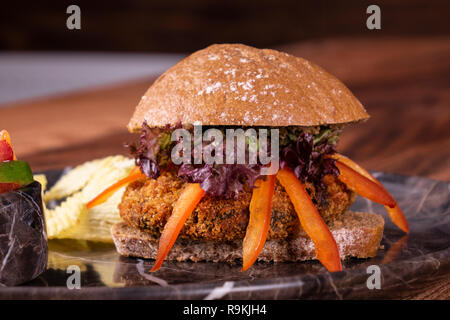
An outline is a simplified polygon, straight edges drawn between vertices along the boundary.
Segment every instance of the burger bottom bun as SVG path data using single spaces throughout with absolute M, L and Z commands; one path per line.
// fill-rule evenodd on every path
M 338 220 L 333 221 L 328 226 L 336 240 L 342 260 L 348 257 L 366 258 L 375 256 L 380 246 L 384 227 L 384 221 L 382 217 L 373 213 L 352 212 L 348 211 Z M 180 261 L 193 261 L 232 262 L 242 258 L 242 241 L 224 242 L 217 242 L 193 240 L 179 238 L 172 247 L 166 259 Z M 159 239 L 147 233 L 131 227 L 123 222 L 114 225 L 111 230 L 113 239 L 117 250 L 123 256 L 155 259 L 158 251 L 158 245 Z M 268 240 L 259 256 L 257 261 L 289 262 L 311 260 L 316 259 L 313 241 L 303 232 L 295 238 L 285 239 Z

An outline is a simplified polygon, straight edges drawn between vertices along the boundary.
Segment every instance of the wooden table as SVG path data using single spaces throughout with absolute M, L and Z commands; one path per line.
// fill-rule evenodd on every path
M 372 117 L 368 122 L 350 127 L 344 131 L 339 148 L 342 153 L 346 154 L 370 170 L 378 170 L 409 175 L 417 175 L 450 182 L 450 58 L 450 37 L 430 38 L 374 38 L 324 40 L 285 46 L 279 49 L 307 58 L 320 65 L 346 83 L 365 106 Z M 40 170 L 75 165 L 94 158 L 119 153 L 126 154 L 123 144 L 134 139 L 126 131 L 125 126 L 141 96 L 154 79 L 143 79 L 138 81 L 61 96 L 23 102 L 10 107 L 0 108 L 0 128 L 7 128 L 12 136 L 14 145 L 19 158 L 29 161 L 34 170 Z M 424 288 L 423 292 L 410 297 L 450 299 L 450 275 L 444 282 Z

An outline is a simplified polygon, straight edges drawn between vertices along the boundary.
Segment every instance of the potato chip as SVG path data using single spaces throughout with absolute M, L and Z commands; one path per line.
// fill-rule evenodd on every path
M 68 171 L 51 189 L 46 192 L 44 201 L 47 202 L 51 200 L 60 199 L 64 198 L 80 190 L 86 186 L 93 176 L 99 174 L 98 170 L 103 168 L 103 174 L 109 170 L 110 172 L 116 168 L 125 165 L 126 166 L 133 160 L 122 156 L 111 156 L 104 158 L 98 159 L 86 162 Z
M 49 191 L 45 192 L 44 197 L 46 203 L 51 200 L 59 200 L 66 198 L 60 205 L 53 209 L 45 209 L 48 239 L 71 239 L 112 242 L 110 231 L 111 226 L 120 220 L 119 212 L 117 207 L 120 202 L 126 187 L 122 187 L 104 203 L 88 210 L 86 204 L 110 185 L 128 175 L 135 166 L 134 160 L 123 156 L 112 156 L 88 162 L 76 167 L 65 174 Z

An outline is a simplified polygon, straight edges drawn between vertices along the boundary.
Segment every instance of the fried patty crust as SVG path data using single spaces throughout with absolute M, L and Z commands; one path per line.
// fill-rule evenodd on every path
M 174 172 L 165 172 L 157 179 L 142 178 L 128 185 L 119 205 L 120 215 L 125 222 L 132 227 L 142 230 L 156 236 L 160 235 L 185 184 Z M 230 199 L 219 199 L 206 196 L 202 199 L 194 211 L 187 220 L 178 237 L 189 239 L 222 242 L 237 240 L 245 237 L 246 229 L 249 219 L 249 206 L 252 192 L 250 188 L 241 193 L 238 200 Z M 355 198 L 355 194 L 342 183 L 332 176 L 325 176 L 324 181 L 327 190 L 326 195 L 318 196 L 312 184 L 306 182 L 305 186 L 312 199 L 325 222 L 329 222 L 340 217 L 350 206 Z M 273 198 L 271 218 L 268 239 L 280 239 L 295 236 L 301 229 L 298 217 L 288 196 L 281 185 L 277 181 Z

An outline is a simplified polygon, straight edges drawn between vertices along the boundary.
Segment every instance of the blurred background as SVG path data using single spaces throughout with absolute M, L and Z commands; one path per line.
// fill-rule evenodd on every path
M 126 52 L 159 52 L 186 53 L 198 50 L 212 43 L 239 42 L 258 47 L 271 47 L 297 41 L 342 36 L 377 35 L 426 35 L 449 34 L 450 2 L 445 0 L 394 0 L 368 1 L 364 0 L 316 1 L 286 0 L 271 1 L 267 0 L 249 1 L 237 0 L 221 1 L 201 0 L 153 1 L 149 0 L 89 1 L 26 1 L 16 0 L 3 3 L 0 15 L 0 43 L 3 50 L 38 51 L 103 51 Z M 377 4 L 382 10 L 382 32 L 368 33 L 366 26 L 366 8 L 372 4 Z M 76 32 L 66 29 L 66 8 L 73 3 L 82 9 L 82 29 Z
M 43 95 L 57 93 L 161 73 L 185 55 L 214 43 L 239 42 L 258 47 L 278 47 L 288 44 L 334 38 L 363 36 L 369 39 L 388 37 L 438 36 L 450 34 L 450 1 L 442 0 L 420 1 L 384 0 L 375 2 L 381 8 L 382 30 L 368 30 L 366 26 L 366 8 L 374 2 L 362 0 L 330 1 L 269 0 L 249 1 L 236 0 L 224 1 L 196 0 L 157 1 L 141 0 L 97 1 L 15 1 L 3 2 L 0 17 L 0 104 Z M 65 10 L 74 3 L 81 8 L 81 30 L 70 30 L 65 26 L 68 15 Z
M 142 94 L 161 73 L 190 53 L 214 43 L 237 42 L 262 48 L 267 47 L 282 50 L 315 62 L 343 81 L 361 101 L 371 115 L 371 121 L 345 130 L 340 145 L 342 151 L 370 169 L 426 176 L 450 181 L 450 0 L 380 0 L 375 2 L 362 0 L 316 1 L 287 0 L 229 1 L 187 0 L 165 1 L 136 0 L 102 1 L 28 1 L 16 0 L 2 2 L 0 13 L 0 128 L 8 128 L 16 143 L 17 152 L 37 169 L 58 168 L 114 153 L 125 152 L 122 144 L 129 139 L 125 126 Z M 381 11 L 381 30 L 369 30 L 366 25 L 368 5 L 377 4 Z M 81 30 L 69 30 L 66 26 L 68 6 L 76 4 L 81 10 Z

